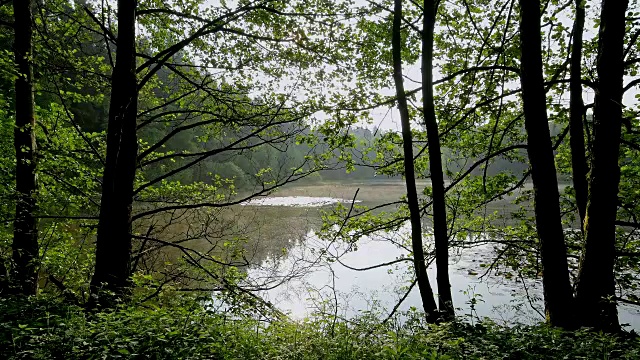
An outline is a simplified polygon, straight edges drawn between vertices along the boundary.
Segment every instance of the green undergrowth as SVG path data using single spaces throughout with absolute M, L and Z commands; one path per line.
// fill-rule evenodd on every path
M 301 322 L 275 321 L 268 323 L 237 315 L 233 317 L 204 310 L 195 300 L 185 300 L 162 306 L 122 306 L 114 311 L 91 314 L 55 299 L 33 298 L 29 299 L 0 299 L 0 359 L 293 359 L 569 359 L 640 359 L 640 343 L 633 335 L 613 336 L 584 331 L 568 333 L 542 326 L 505 328 L 490 322 L 473 325 L 458 322 L 427 327 L 414 317 L 400 325 L 396 322 L 380 323 L 370 314 L 348 322 L 335 320 L 331 317 L 321 316 Z

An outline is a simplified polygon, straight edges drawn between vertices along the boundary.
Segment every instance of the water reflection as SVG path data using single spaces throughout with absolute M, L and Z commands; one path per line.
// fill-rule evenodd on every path
M 340 203 L 350 203 L 355 187 L 308 186 L 289 189 L 275 196 L 252 201 L 237 208 L 240 221 L 238 225 L 246 231 L 248 253 L 253 254 L 254 264 L 248 271 L 247 288 L 262 289 L 261 295 L 294 318 L 301 319 L 321 309 L 332 311 L 337 303 L 337 315 L 348 318 L 371 309 L 383 310 L 388 313 L 405 294 L 412 279 L 412 267 L 408 257 L 409 251 L 399 245 L 408 234 L 408 225 L 393 233 L 380 233 L 358 240 L 357 248 L 340 241 L 320 239 L 313 230 L 321 226 L 319 207 Z M 532 323 L 543 320 L 542 287 L 540 281 L 513 277 L 509 279 L 496 276 L 482 276 L 486 268 L 481 263 L 496 257 L 493 245 L 483 245 L 451 254 L 451 273 L 452 293 L 458 316 L 469 319 L 489 317 L 503 324 Z M 380 196 L 387 196 L 384 201 L 396 199 L 402 188 L 387 186 L 384 191 L 378 187 L 363 188 L 360 197 L 367 206 L 381 202 Z M 636 308 L 619 304 L 620 323 L 629 323 L 635 330 L 640 330 L 640 320 Z M 414 288 L 400 307 L 400 311 L 421 307 L 418 289 Z M 433 264 L 427 271 L 435 289 L 436 275 Z M 362 271 L 380 264 L 389 262 L 393 264 Z M 326 262 L 337 257 L 340 261 Z
M 358 242 L 357 251 L 345 243 L 321 239 L 310 230 L 305 241 L 296 245 L 284 259 L 280 258 L 267 259 L 261 266 L 249 270 L 249 276 L 252 281 L 263 281 L 280 282 L 293 274 L 297 275 L 283 286 L 261 293 L 264 297 L 295 318 L 304 318 L 320 308 L 324 300 L 333 305 L 338 301 L 338 314 L 347 318 L 372 309 L 392 309 L 404 295 L 412 278 L 412 266 L 406 250 L 388 241 L 389 233 L 383 233 L 366 237 Z M 490 246 L 481 246 L 452 256 L 451 271 L 452 292 L 459 315 L 475 318 L 487 316 L 507 324 L 530 323 L 542 320 L 541 315 L 531 307 L 541 308 L 541 290 L 538 282 L 517 280 L 497 280 L 490 277 L 483 278 L 476 272 L 479 266 L 477 259 L 490 258 L 492 250 Z M 419 293 L 415 287 L 399 308 L 400 312 L 411 307 L 421 308 Z M 408 235 L 408 225 L 392 235 L 401 238 Z M 428 270 L 430 279 L 435 286 L 435 267 L 432 263 Z M 322 260 L 328 257 L 340 260 L 328 263 Z M 303 267 L 305 274 L 296 274 L 295 269 Z M 522 294 L 523 283 L 527 286 L 528 296 Z M 393 263 L 386 266 L 376 267 L 384 263 Z
M 261 295 L 294 318 L 301 319 L 321 309 L 324 305 L 338 303 L 337 315 L 348 318 L 373 308 L 391 310 L 404 294 L 411 277 L 412 267 L 410 261 L 400 261 L 406 258 L 406 251 L 384 240 L 389 234 L 369 236 L 358 242 L 358 248 L 354 251 L 343 243 L 322 240 L 310 231 L 305 242 L 297 244 L 285 258 L 269 258 L 260 266 L 249 270 L 249 276 L 252 281 L 274 284 L 285 281 L 282 286 L 266 291 L 262 291 Z M 511 325 L 522 323 L 530 324 L 544 320 L 541 282 L 527 279 L 506 279 L 487 276 L 483 277 L 479 270 L 480 259 L 491 259 L 493 250 L 490 246 L 485 245 L 452 255 L 450 273 L 452 293 L 458 316 L 473 320 L 488 317 L 500 323 Z M 629 323 L 635 330 L 640 330 L 640 323 L 637 310 L 620 304 L 619 309 L 621 323 Z M 407 310 L 411 307 L 422 309 L 418 289 L 414 288 L 400 307 L 400 311 Z M 342 255 L 339 262 L 328 263 L 322 262 L 320 254 L 325 250 L 332 256 Z M 356 269 L 364 269 L 396 259 L 401 260 L 392 265 L 361 271 Z M 436 276 L 435 267 L 432 263 L 428 270 L 429 277 L 434 287 Z M 395 235 L 401 237 L 409 230 L 405 227 Z

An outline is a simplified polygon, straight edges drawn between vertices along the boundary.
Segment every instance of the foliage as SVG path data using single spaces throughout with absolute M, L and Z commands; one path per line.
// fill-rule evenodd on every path
M 391 114 L 396 98 L 383 95 L 391 84 L 389 1 L 256 1 L 262 6 L 235 17 L 218 30 L 196 38 L 181 50 L 164 57 L 164 50 L 197 32 L 206 20 L 228 15 L 234 7 L 254 2 L 140 1 L 137 41 L 140 88 L 138 131 L 140 154 L 134 203 L 134 293 L 152 298 L 163 288 L 234 285 L 245 275 L 245 235 L 235 230 L 242 225 L 222 212 L 246 198 L 267 195 L 291 178 L 302 181 L 387 179 L 403 177 L 402 139 L 397 132 L 373 128 L 376 110 Z M 269 323 L 208 312 L 192 300 L 172 300 L 143 307 L 130 303 L 111 312 L 91 314 L 50 297 L 59 293 L 83 303 L 94 266 L 94 237 L 99 207 L 112 70 L 116 9 L 94 1 L 36 1 L 33 63 L 36 83 L 38 161 L 42 299 L 0 299 L 0 358 L 297 358 L 472 358 L 638 358 L 637 341 L 580 331 L 570 334 L 543 327 L 503 328 L 489 322 L 474 326 L 457 323 L 427 328 L 416 319 L 401 325 L 381 324 L 367 316 L 346 321 L 321 316 L 299 323 L 280 321 Z M 532 213 L 518 77 L 517 5 L 511 0 L 452 1 L 440 7 L 435 30 L 434 69 L 436 111 L 441 131 L 450 234 L 452 248 L 492 245 L 496 259 L 481 259 L 495 275 L 541 277 L 539 242 Z M 616 279 L 621 299 L 638 305 L 640 257 L 637 231 L 640 214 L 638 95 L 625 109 L 618 216 Z M 567 61 L 574 4 L 551 0 L 544 9 L 544 70 L 548 88 L 548 108 L 557 164 L 562 180 L 571 180 L 571 155 L 567 139 Z M 13 128 L 13 82 L 16 75 L 11 51 L 12 31 L 1 31 L 0 36 L 0 182 L 0 269 L 10 267 L 13 212 L 15 207 Z M 388 204 L 340 206 L 326 213 L 323 236 L 334 240 L 336 228 L 355 251 L 359 238 L 379 230 L 399 230 L 409 217 L 404 197 Z M 420 4 L 407 0 L 402 54 L 411 80 L 420 57 Z M 409 90 L 417 179 L 430 179 L 418 85 Z M 627 42 L 627 91 L 638 86 L 637 1 L 631 1 Z M 597 37 L 587 36 L 584 46 L 585 91 L 592 91 Z M 561 195 L 564 226 L 576 228 L 575 192 L 569 185 Z M 571 269 L 575 272 L 582 245 L 581 232 L 566 230 Z M 432 188 L 425 180 L 420 198 L 427 234 L 430 230 Z M 7 2 L 0 6 L 0 26 L 13 15 Z M 592 118 L 585 116 L 586 142 L 591 145 Z M 589 21 L 598 28 L 597 6 L 588 8 Z M 496 211 L 506 202 L 514 202 L 516 210 Z
M 53 358 L 76 359 L 130 359 L 143 358 L 166 359 L 476 359 L 599 359 L 606 358 L 631 359 L 640 356 L 640 343 L 634 335 L 613 336 L 583 331 L 568 333 L 542 326 L 505 328 L 490 322 L 473 325 L 458 323 L 425 326 L 413 312 L 402 324 L 396 321 L 382 323 L 366 314 L 347 322 L 327 316 L 320 316 L 296 322 L 283 320 L 268 323 L 241 315 L 232 316 L 204 310 L 200 302 L 190 299 L 170 298 L 163 304 L 143 306 L 123 305 L 113 311 L 101 313 L 85 313 L 82 309 L 63 303 L 56 299 L 42 297 L 26 299 L 11 298 L 0 300 L 0 357 L 7 359 L 48 359 Z

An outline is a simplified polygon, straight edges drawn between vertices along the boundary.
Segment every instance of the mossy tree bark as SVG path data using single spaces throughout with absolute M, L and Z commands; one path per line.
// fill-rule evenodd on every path
M 597 69 L 598 79 L 594 110 L 594 136 L 590 167 L 588 197 L 584 224 L 585 242 L 580 264 L 576 290 L 577 309 L 581 315 L 581 325 L 607 331 L 618 331 L 619 323 L 615 299 L 615 277 L 614 272 L 615 260 L 616 222 L 620 176 L 619 158 L 622 117 L 622 106 L 624 59 L 625 14 L 628 4 L 627 0 L 602 0 L 598 46 Z

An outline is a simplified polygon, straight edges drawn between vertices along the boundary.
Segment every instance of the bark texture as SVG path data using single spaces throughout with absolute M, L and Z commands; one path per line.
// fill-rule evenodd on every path
M 546 109 L 546 96 L 544 85 L 541 47 L 540 0 L 520 0 L 521 75 L 522 95 L 526 130 L 528 141 L 527 145 L 534 190 L 534 207 L 537 230 L 539 237 L 543 271 L 543 287 L 546 317 L 549 323 L 555 326 L 572 327 L 572 293 L 567 262 L 566 247 L 561 220 L 557 177 Z
M 583 36 L 585 17 L 585 11 L 583 0 L 575 0 L 576 9 L 572 40 L 573 41 L 571 53 L 570 94 L 570 143 L 572 166 L 573 183 L 576 194 L 576 202 L 581 223 L 584 224 L 586 210 L 588 186 L 587 181 L 587 174 L 588 170 L 587 165 L 583 126 L 584 106 L 581 83 L 582 75 L 581 63 L 583 46 Z
M 602 0 L 602 6 L 598 45 L 597 67 L 598 79 L 594 111 L 594 132 L 593 147 L 590 165 L 588 199 L 584 224 L 585 241 L 576 288 L 576 298 L 583 325 L 607 331 L 616 331 L 620 328 L 615 300 L 615 283 L 614 268 L 615 264 L 616 220 L 620 175 L 619 156 L 622 116 L 622 99 L 623 91 L 625 16 L 628 0 Z
M 117 298 L 126 295 L 130 287 L 132 238 L 131 234 L 133 191 L 136 168 L 137 150 L 136 122 L 137 108 L 137 84 L 135 68 L 135 15 L 137 2 L 129 0 L 118 0 L 118 29 L 116 62 L 112 77 L 111 97 L 107 135 L 107 150 L 106 163 L 103 176 L 102 193 L 97 237 L 96 262 L 95 272 L 91 284 L 93 301 L 102 306 L 110 306 L 112 298 L 111 293 Z
M 19 74 L 15 82 L 15 119 L 14 144 L 16 152 L 16 208 L 14 224 L 14 236 L 12 245 L 13 259 L 13 267 L 11 276 L 14 290 L 25 295 L 35 295 L 38 288 L 38 263 L 39 254 L 37 221 L 35 214 L 37 204 L 35 197 L 37 189 L 36 160 L 35 118 L 33 85 L 32 54 L 32 28 L 31 1 L 25 0 L 13 0 L 14 16 L 15 41 L 13 47 L 17 69 Z
M 433 219 L 436 259 L 439 308 L 441 315 L 451 320 L 454 316 L 454 311 L 448 265 L 448 238 L 444 180 L 439 132 L 435 111 L 432 74 L 433 58 L 434 29 L 436 12 L 436 5 L 433 0 L 429 0 L 424 2 L 422 45 L 422 87 L 424 122 L 427 134 L 430 172 L 433 198 Z
M 403 83 L 401 49 L 402 45 L 401 32 L 402 0 L 394 0 L 394 11 L 392 37 L 393 74 L 401 119 L 404 156 L 404 165 L 408 204 L 410 215 L 412 247 L 415 272 L 424 310 L 428 321 L 432 322 L 436 320 L 438 316 L 437 307 L 427 273 L 423 247 L 420 211 L 416 187 L 415 172 L 413 161 L 413 143 L 407 101 Z

